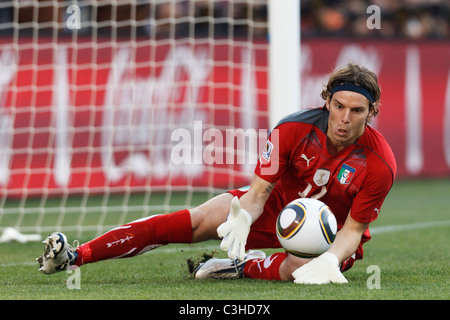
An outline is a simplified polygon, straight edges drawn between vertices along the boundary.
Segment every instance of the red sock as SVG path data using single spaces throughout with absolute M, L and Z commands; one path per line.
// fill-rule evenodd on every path
M 247 262 L 244 268 L 244 277 L 255 279 L 270 280 L 281 280 L 279 272 L 280 266 L 287 256 L 287 252 L 286 254 L 281 252 L 273 254 L 265 259 L 257 259 L 251 260 Z
M 192 228 L 189 210 L 183 210 L 169 214 L 163 214 L 140 219 L 113 229 L 106 233 L 84 244 L 77 248 L 78 257 L 75 264 L 79 266 L 83 264 L 109 259 L 131 257 L 148 251 L 165 244 L 172 243 L 192 243 Z

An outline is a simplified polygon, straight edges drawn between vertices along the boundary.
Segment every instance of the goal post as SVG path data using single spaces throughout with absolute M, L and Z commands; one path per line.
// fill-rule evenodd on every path
M 243 0 L 227 1 L 217 0 L 87 1 L 31 0 L 27 1 L 1 1 L 0 6 L 0 153 L 0 233 L 11 227 L 20 231 L 45 234 L 54 231 L 73 233 L 77 238 L 97 235 L 113 227 L 145 216 L 193 207 L 226 190 L 245 186 L 249 181 L 273 123 L 299 106 L 299 0 Z
M 272 128 L 276 125 L 278 121 L 288 114 L 298 111 L 300 107 L 300 65 L 301 59 L 300 42 L 300 0 L 269 0 L 269 74 L 269 123 Z

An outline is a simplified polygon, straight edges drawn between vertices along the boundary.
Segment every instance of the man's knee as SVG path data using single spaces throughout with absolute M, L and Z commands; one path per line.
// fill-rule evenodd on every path
M 289 253 L 285 260 L 283 262 L 280 266 L 280 276 L 281 280 L 286 281 L 293 281 L 294 279 L 292 275 L 293 272 L 297 269 L 312 260 L 308 259 L 297 257 Z

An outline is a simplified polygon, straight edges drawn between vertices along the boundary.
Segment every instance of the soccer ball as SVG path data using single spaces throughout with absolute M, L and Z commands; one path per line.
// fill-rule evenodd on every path
M 293 201 L 284 207 L 277 218 L 276 231 L 279 242 L 286 251 L 296 256 L 303 258 L 313 258 L 318 256 L 328 250 L 335 238 L 337 230 L 337 222 L 334 215 L 328 206 L 319 200 L 306 198 L 301 198 Z

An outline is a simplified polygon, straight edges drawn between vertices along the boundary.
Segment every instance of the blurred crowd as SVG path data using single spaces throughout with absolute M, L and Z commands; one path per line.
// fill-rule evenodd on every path
M 252 39 L 267 38 L 267 23 L 268 15 L 267 0 L 125 0 L 108 1 L 104 0 L 89 1 L 85 0 L 0 0 L 0 33 L 11 33 L 15 29 L 24 32 L 53 32 L 57 28 L 60 33 L 68 32 L 64 22 L 70 14 L 66 12 L 68 6 L 75 3 L 80 7 L 82 27 L 79 34 L 99 33 L 125 35 L 150 35 L 158 37 L 201 37 L 206 36 L 225 37 L 247 37 Z M 331 36 L 348 37 L 372 37 L 402 39 L 441 39 L 448 40 L 450 36 L 450 0 L 301 0 L 301 35 L 306 38 Z M 367 9 L 371 5 L 376 5 L 380 10 L 380 28 L 374 29 L 368 28 L 366 23 L 371 14 Z
M 301 0 L 301 28 L 303 36 L 310 37 L 335 35 L 342 36 L 396 38 L 419 39 L 450 39 L 450 0 L 445 0 Z M 380 9 L 381 22 L 380 29 L 372 30 L 366 27 L 367 18 L 372 14 L 365 12 L 370 5 L 377 5 Z

